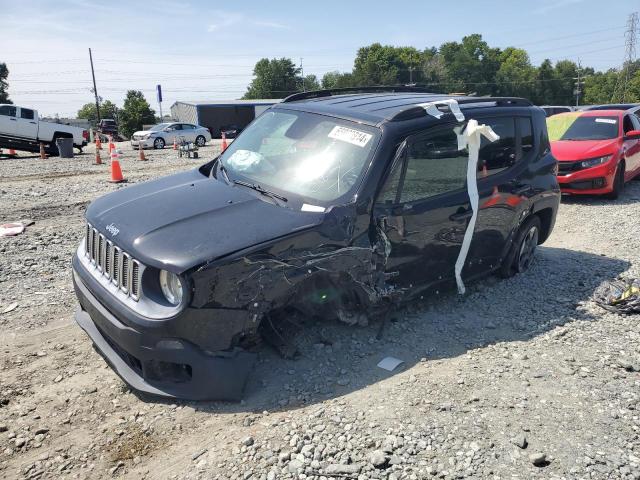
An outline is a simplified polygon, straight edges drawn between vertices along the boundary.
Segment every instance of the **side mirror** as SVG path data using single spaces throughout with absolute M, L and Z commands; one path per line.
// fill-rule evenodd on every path
M 640 130 L 631 130 L 624 135 L 624 139 L 627 140 L 629 140 L 640 139 Z

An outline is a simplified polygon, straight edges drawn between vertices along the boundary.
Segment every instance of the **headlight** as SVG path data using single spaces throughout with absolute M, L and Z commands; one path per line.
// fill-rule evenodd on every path
M 590 159 L 580 162 L 581 169 L 582 168 L 589 168 L 597 166 L 608 162 L 611 158 L 613 156 L 609 155 L 607 156 L 606 156 Z
M 145 140 L 149 138 L 150 138 L 151 134 L 146 134 L 142 136 L 142 139 Z
M 168 302 L 175 306 L 179 305 L 181 303 L 183 296 L 183 288 L 182 283 L 178 275 L 161 269 L 159 276 L 160 285 L 163 293 Z

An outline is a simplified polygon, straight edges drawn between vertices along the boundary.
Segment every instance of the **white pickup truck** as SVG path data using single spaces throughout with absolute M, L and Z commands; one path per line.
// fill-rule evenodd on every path
M 73 138 L 74 147 L 80 150 L 87 144 L 88 132 L 78 127 L 51 122 L 40 121 L 36 110 L 9 104 L 0 104 L 0 147 L 33 152 L 39 152 L 40 142 L 44 144 L 45 150 L 51 155 L 58 155 L 58 150 L 56 144 L 56 138 Z

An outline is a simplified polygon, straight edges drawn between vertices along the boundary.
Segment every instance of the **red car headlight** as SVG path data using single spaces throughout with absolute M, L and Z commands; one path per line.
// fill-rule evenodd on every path
M 590 159 L 586 160 L 580 162 L 580 167 L 583 168 L 589 168 L 597 166 L 608 162 L 612 157 L 612 155 L 606 155 L 608 156 L 604 156 Z

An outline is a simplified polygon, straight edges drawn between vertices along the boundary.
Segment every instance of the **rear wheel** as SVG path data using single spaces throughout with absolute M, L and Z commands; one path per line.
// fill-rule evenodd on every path
M 613 183 L 613 188 L 612 192 L 607 195 L 607 198 L 614 199 L 614 200 L 618 198 L 622 192 L 624 188 L 624 179 L 625 165 L 622 161 L 617 167 L 616 172 Z
M 539 217 L 536 214 L 527 219 L 520 228 L 508 253 L 504 260 L 500 270 L 500 275 L 504 278 L 508 278 L 513 276 L 518 273 L 522 273 L 529 269 L 534 258 L 536 249 L 540 238 L 541 224 Z
M 195 140 L 195 142 L 198 147 L 202 147 L 205 145 L 206 141 L 205 137 L 201 135 L 199 135 Z

